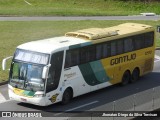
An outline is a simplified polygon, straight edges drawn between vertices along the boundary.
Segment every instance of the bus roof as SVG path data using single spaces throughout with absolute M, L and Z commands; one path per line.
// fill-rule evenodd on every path
M 90 44 L 96 42 L 94 43 L 110 40 L 108 39 L 112 40 L 114 36 L 114 38 L 118 38 L 122 36 L 126 36 L 132 34 L 145 31 L 149 31 L 153 30 L 153 27 L 148 25 L 133 23 L 125 23 L 116 26 L 105 28 L 92 28 L 88 29 L 80 30 L 73 32 L 69 32 L 65 34 L 65 36 L 60 37 L 56 37 L 42 40 L 29 42 L 18 46 L 17 48 L 27 50 L 44 53 L 48 53 L 49 54 L 53 52 L 53 51 L 57 51 L 67 49 L 71 46 L 78 45 L 78 44 L 82 46 L 87 45 L 88 42 Z M 100 41 L 101 40 L 103 41 Z
M 64 35 L 69 36 L 76 37 L 88 40 L 96 40 L 100 39 L 105 38 L 116 36 L 119 36 L 133 33 L 147 30 L 148 29 L 153 29 L 153 27 L 148 25 L 141 24 L 135 23 L 123 23 L 125 24 L 121 24 L 116 26 L 105 28 L 92 28 L 88 29 L 80 30 L 73 32 L 69 32 Z
M 37 52 L 50 54 L 51 53 L 54 51 L 64 50 L 66 47 L 66 49 L 71 45 L 79 44 L 87 42 L 84 40 L 79 38 L 67 37 L 63 36 L 61 37 L 56 37 L 42 40 L 34 41 L 26 43 L 23 44 L 18 46 L 17 48 L 25 50 L 33 51 Z

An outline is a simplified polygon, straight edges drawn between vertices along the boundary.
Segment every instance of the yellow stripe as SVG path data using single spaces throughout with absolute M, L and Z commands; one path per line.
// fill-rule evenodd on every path
M 26 96 L 24 97 L 32 98 L 34 96 L 28 96 L 22 93 L 26 90 L 17 89 L 19 88 L 14 88 L 13 91 L 14 93 L 20 96 Z

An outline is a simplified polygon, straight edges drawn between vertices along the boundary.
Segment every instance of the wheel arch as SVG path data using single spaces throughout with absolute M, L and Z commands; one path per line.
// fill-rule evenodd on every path
M 62 96 L 62 98 L 64 93 L 68 88 L 71 92 L 72 96 L 73 99 L 74 95 L 73 88 L 71 86 L 67 86 L 64 90 Z
M 70 86 L 65 89 L 67 90 L 68 89 L 71 91 L 72 99 L 74 94 L 73 93 L 73 88 Z
M 123 76 L 125 72 L 129 72 L 131 76 L 131 70 L 129 69 L 127 69 L 123 72 Z
M 137 69 L 138 69 L 139 73 L 140 76 L 141 74 L 141 72 L 140 67 L 137 66 L 133 68 L 135 69 L 132 70 L 132 74 L 134 70 Z

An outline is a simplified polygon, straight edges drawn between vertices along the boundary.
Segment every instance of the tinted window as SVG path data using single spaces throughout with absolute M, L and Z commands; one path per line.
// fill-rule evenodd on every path
M 138 50 L 143 48 L 145 47 L 149 47 L 153 45 L 154 37 L 154 32 L 148 32 L 150 33 L 141 34 L 117 40 L 110 41 L 95 45 L 85 46 L 87 47 L 81 47 L 80 49 L 76 49 L 68 50 L 66 53 L 66 55 L 65 68 L 73 66 L 80 64 L 82 64 L 93 61 L 108 57 L 113 56 L 120 54 L 127 53 L 125 52 L 130 52 L 134 50 Z
M 142 35 L 136 35 L 134 38 L 134 44 L 135 50 L 136 50 L 144 48 L 144 34 L 140 34 Z
M 72 62 L 71 61 L 71 51 L 67 51 L 66 54 L 65 64 L 65 68 L 70 67 Z
M 103 58 L 105 58 L 111 56 L 111 47 L 110 42 L 106 42 L 108 43 L 104 43 L 103 46 Z
M 86 60 L 87 56 L 87 51 L 86 53 L 87 49 L 88 48 L 84 48 L 82 49 L 81 47 L 80 54 L 80 63 L 84 63 L 88 60 Z
M 83 47 L 79 49 L 76 49 L 68 50 L 66 53 L 65 68 L 73 66 L 80 64 L 81 64 L 92 61 L 96 60 L 96 49 L 97 49 L 97 53 L 98 52 L 100 52 L 98 47 L 95 49 L 95 46 L 86 46 L 88 47 Z M 99 53 L 97 55 L 98 56 Z
M 117 54 L 121 54 L 125 51 L 124 50 L 123 48 L 124 48 L 123 44 L 123 40 L 117 40 Z
M 116 41 L 112 41 L 111 44 L 111 56 L 117 55 L 116 54 Z
M 72 65 L 76 65 L 79 64 L 80 60 L 79 62 L 80 58 L 79 60 L 79 49 L 75 49 L 77 50 L 73 50 L 71 53 L 71 63 Z
M 66 53 L 65 67 L 65 68 L 70 67 L 76 65 L 80 63 L 79 53 L 79 49 L 75 49 L 71 50 L 68 50 Z
M 95 46 L 89 46 L 85 47 L 82 47 L 80 51 L 80 63 L 82 64 L 87 62 L 94 61 L 96 58 L 96 51 Z
M 96 59 L 101 59 L 103 54 L 102 55 L 102 51 L 103 49 L 102 44 L 98 44 L 100 45 L 96 45 Z
M 124 52 L 129 52 L 133 50 L 133 44 L 131 36 L 130 38 L 125 38 L 124 41 Z
M 152 32 L 148 32 L 150 33 L 145 33 L 144 35 L 145 43 L 145 47 L 149 47 L 153 46 L 154 37 L 154 33 Z
M 95 46 L 89 46 L 87 49 L 87 56 L 86 60 L 87 58 L 86 62 L 93 61 L 95 60 L 96 55 Z

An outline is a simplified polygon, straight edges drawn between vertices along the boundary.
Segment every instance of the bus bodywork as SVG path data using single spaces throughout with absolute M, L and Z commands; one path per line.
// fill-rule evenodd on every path
M 132 23 L 127 23 L 108 28 L 94 28 L 82 30 L 66 33 L 66 35 L 61 37 L 57 37 L 48 39 L 26 43 L 18 46 L 12 60 L 10 71 L 8 88 L 9 86 L 9 95 L 10 99 L 33 104 L 41 106 L 45 106 L 62 101 L 64 104 L 69 102 L 71 98 L 115 84 L 120 83 L 124 85 L 130 82 L 134 82 L 141 76 L 147 73 L 152 71 L 154 62 L 154 52 L 155 48 L 154 37 L 154 31 L 153 27 L 147 25 Z M 6 58 L 3 62 L 3 67 L 5 67 Z

